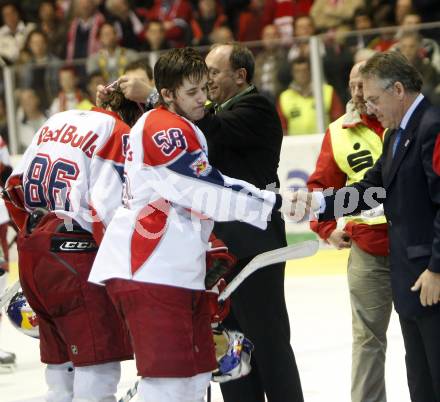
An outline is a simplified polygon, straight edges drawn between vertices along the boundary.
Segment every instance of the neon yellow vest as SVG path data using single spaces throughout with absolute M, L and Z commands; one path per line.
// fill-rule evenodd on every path
M 282 113 L 285 117 L 287 122 L 289 135 L 306 134 L 317 134 L 316 119 L 316 110 L 314 97 L 304 97 L 292 88 L 289 88 L 281 93 L 279 102 Z M 329 120 L 329 115 L 333 92 L 333 87 L 327 84 L 323 84 L 323 91 L 325 115 L 325 124 L 327 127 Z
M 338 119 L 329 125 L 332 148 L 335 161 L 338 166 L 347 176 L 347 185 L 349 185 L 362 180 L 365 174 L 374 164 L 381 154 L 383 146 L 382 140 L 377 134 L 367 127 L 361 124 L 351 128 L 342 128 L 345 115 Z M 382 216 L 371 218 L 364 218 L 360 216 L 346 218 L 346 221 L 353 221 L 356 223 L 363 223 L 372 225 L 386 223 L 386 218 Z

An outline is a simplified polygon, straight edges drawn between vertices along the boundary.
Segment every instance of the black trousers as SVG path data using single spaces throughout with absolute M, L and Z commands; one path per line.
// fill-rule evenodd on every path
M 224 322 L 225 327 L 242 331 L 253 343 L 255 347 L 252 357 L 252 370 L 249 375 L 241 379 L 221 384 L 221 390 L 225 402 L 265 402 L 265 394 L 268 402 L 304 402 L 298 370 L 293 351 L 290 344 L 290 325 L 284 295 L 284 280 L 285 262 L 261 269 L 246 279 L 232 295 L 232 307 L 231 312 Z M 239 271 L 251 259 L 243 259 L 238 262 L 235 270 Z
M 404 341 L 406 353 L 405 359 L 406 363 L 408 384 L 412 402 L 440 402 L 440 312 L 412 319 L 400 317 L 400 323 Z

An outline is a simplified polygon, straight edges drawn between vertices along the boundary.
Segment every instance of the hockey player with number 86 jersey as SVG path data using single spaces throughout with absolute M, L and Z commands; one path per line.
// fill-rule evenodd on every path
M 102 109 L 89 111 L 72 110 L 52 115 L 37 132 L 19 164 L 14 170 L 6 186 L 8 208 L 20 231 L 17 244 L 18 248 L 20 281 L 26 298 L 39 319 L 41 361 L 47 364 L 45 377 L 48 385 L 47 400 L 56 402 L 65 400 L 114 401 L 120 374 L 120 360 L 132 359 L 132 349 L 126 328 L 109 299 L 105 288 L 87 281 L 103 233 L 115 210 L 121 203 L 123 169 L 129 126 L 122 121 L 119 114 Z M 134 102 L 131 107 L 138 109 Z

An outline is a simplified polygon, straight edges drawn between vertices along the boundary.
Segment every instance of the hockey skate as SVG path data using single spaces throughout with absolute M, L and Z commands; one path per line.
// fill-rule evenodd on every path
M 5 351 L 1 349 L 0 350 L 0 370 L 5 370 L 12 371 L 15 369 L 16 365 L 16 356 L 14 353 Z

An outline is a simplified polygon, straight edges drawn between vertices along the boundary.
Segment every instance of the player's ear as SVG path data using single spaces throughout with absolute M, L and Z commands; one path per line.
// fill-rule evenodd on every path
M 162 98 L 166 104 L 170 104 L 173 100 L 174 99 L 173 95 L 173 91 L 170 90 L 166 88 L 162 88 L 160 91 Z

